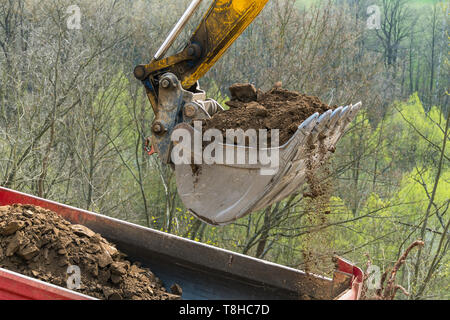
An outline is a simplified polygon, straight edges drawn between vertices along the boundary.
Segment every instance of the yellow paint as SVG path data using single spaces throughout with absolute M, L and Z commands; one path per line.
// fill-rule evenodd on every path
M 269 0 L 215 0 L 212 4 L 205 15 L 199 27 L 192 38 L 202 31 L 201 28 L 206 27 L 209 46 L 209 50 L 201 65 L 198 66 L 193 72 L 188 74 L 181 80 L 182 84 L 185 89 L 189 88 L 197 82 L 217 61 L 259 14 Z
M 151 75 L 154 71 L 166 69 L 170 72 L 174 72 L 180 79 L 183 88 L 187 90 L 195 84 L 218 60 L 242 33 L 253 21 L 267 4 L 268 0 L 214 0 L 191 39 L 191 41 L 203 44 L 207 44 L 206 53 L 197 66 L 192 69 L 187 70 L 180 75 L 176 71 L 180 65 L 189 58 L 187 51 L 183 51 L 177 54 L 158 61 L 153 60 L 149 64 L 145 65 L 146 72 Z M 158 114 L 158 98 L 155 92 L 147 90 L 147 95 L 150 102 L 156 115 Z

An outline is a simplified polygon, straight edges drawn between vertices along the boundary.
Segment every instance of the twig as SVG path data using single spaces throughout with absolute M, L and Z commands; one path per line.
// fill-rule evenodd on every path
M 395 264 L 391 272 L 385 288 L 383 294 L 383 284 L 386 279 L 388 271 L 385 272 L 382 277 L 379 290 L 377 290 L 377 298 L 383 300 L 393 300 L 398 290 L 401 290 L 405 295 L 410 296 L 406 289 L 399 285 L 396 285 L 395 282 L 396 276 L 399 269 L 405 262 L 411 250 L 415 247 L 420 246 L 420 247 L 424 246 L 424 242 L 421 240 L 417 240 L 411 244 L 402 255 Z

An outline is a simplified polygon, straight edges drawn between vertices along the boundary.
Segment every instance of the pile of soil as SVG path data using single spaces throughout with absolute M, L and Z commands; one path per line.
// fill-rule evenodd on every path
M 124 254 L 117 250 L 115 246 L 85 226 L 72 224 L 51 211 L 36 206 L 15 204 L 11 206 L 0 206 L 0 267 L 63 287 L 67 287 L 68 273 L 68 266 L 72 265 L 80 267 L 81 283 L 78 292 L 101 299 L 130 299 L 163 300 L 180 298 L 179 295 L 169 294 L 160 281 L 149 269 L 141 268 L 137 262 L 133 264 L 126 260 Z
M 236 129 L 240 128 L 245 131 L 249 129 L 280 129 L 280 145 L 285 144 L 297 130 L 300 124 L 316 112 L 322 114 L 329 110 L 334 110 L 338 106 L 329 106 L 321 101 L 318 97 L 311 96 L 283 89 L 278 85 L 267 92 L 256 90 L 254 86 L 250 84 L 236 84 L 229 87 L 232 99 L 226 103 L 231 109 L 215 113 L 211 119 L 205 120 L 203 126 L 204 131 L 214 128 L 221 130 L 224 134 L 227 129 Z

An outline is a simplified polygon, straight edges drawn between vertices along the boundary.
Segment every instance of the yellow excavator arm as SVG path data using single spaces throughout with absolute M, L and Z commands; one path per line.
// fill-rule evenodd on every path
M 200 4 L 201 0 L 194 0 L 191 4 L 182 18 L 149 64 L 136 66 L 135 76 L 146 85 L 148 95 L 155 112 L 157 112 L 158 97 L 157 96 L 159 75 L 169 72 L 177 76 L 186 91 L 195 85 L 218 60 L 259 14 L 269 0 L 214 0 L 183 51 L 167 58 L 162 57 L 167 51 L 190 17 Z
M 217 61 L 259 14 L 269 0 L 216 0 L 211 6 L 190 41 L 192 43 L 199 43 L 205 50 L 205 54 L 196 66 L 185 73 L 181 79 L 184 88 L 188 88 L 195 84 Z

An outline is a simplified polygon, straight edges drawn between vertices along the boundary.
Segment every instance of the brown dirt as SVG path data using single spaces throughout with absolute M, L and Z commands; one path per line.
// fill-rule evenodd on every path
M 280 129 L 280 145 L 285 144 L 296 131 L 299 125 L 310 116 L 317 112 L 321 114 L 329 110 L 334 110 L 337 106 L 331 107 L 320 101 L 318 97 L 310 96 L 276 87 L 264 93 L 260 90 L 256 90 L 254 86 L 250 84 L 234 84 L 230 89 L 232 99 L 226 103 L 231 109 L 216 113 L 210 120 L 204 120 L 203 131 L 214 128 L 218 129 L 225 133 L 226 129 L 235 129 L 240 128 L 245 131 L 249 129 Z
M 81 286 L 78 292 L 101 299 L 136 299 L 157 300 L 178 299 L 178 295 L 169 294 L 163 286 L 160 280 L 148 269 L 139 267 L 139 263 L 133 264 L 126 260 L 124 254 L 117 250 L 115 246 L 96 233 L 81 225 L 74 225 L 64 219 L 53 212 L 39 207 L 15 204 L 16 205 L 0 207 L 0 267 L 66 288 L 69 275 L 67 272 L 69 264 L 79 266 L 81 273 Z M 181 287 L 175 286 L 176 292 L 181 294 Z
M 308 191 L 303 194 L 304 199 L 305 221 L 311 228 L 310 232 L 305 235 L 303 239 L 303 261 L 301 267 L 307 272 L 328 275 L 332 275 L 334 267 L 329 257 L 334 254 L 330 244 L 334 243 L 329 229 L 323 229 L 321 228 L 329 223 L 328 215 L 331 213 L 330 206 L 330 199 L 332 192 L 333 186 L 330 180 L 331 172 L 328 164 L 325 159 L 327 151 L 320 139 L 318 145 L 311 145 L 306 163 L 306 179 Z M 318 148 L 317 152 L 318 160 L 312 158 L 315 153 L 315 148 Z

